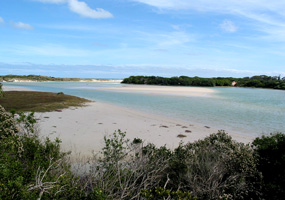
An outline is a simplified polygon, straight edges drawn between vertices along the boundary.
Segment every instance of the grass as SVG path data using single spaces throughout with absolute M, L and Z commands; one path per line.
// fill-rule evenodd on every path
M 72 106 L 76 107 L 80 106 L 84 106 L 85 103 L 90 102 L 89 100 L 69 95 L 66 95 L 62 93 L 39 92 L 33 91 L 6 91 L 3 98 L 0 98 L 0 104 L 8 111 L 14 108 L 18 112 L 22 111 L 25 112 L 29 111 L 32 112 L 47 112 L 67 108 Z

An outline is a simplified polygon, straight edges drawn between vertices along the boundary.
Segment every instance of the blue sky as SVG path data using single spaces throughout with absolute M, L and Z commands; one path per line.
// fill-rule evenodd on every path
M 25 75 L 34 74 L 61 77 L 104 78 L 120 78 L 137 75 L 178 76 L 182 75 L 207 77 L 226 76 L 240 77 L 264 74 L 285 76 L 285 0 L 279 0 L 221 0 L 217 1 L 209 0 L 0 0 L 0 75 L 13 74 Z

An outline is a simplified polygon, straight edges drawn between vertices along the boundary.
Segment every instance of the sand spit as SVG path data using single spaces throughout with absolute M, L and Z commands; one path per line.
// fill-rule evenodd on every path
M 200 96 L 204 96 L 212 94 L 215 92 L 213 89 L 200 87 L 196 87 L 168 86 L 164 86 L 144 85 L 139 85 L 125 84 L 121 86 L 123 87 L 109 88 L 109 90 L 125 92 L 145 93 L 153 94 L 168 95 L 181 95 L 185 96 L 189 95 Z

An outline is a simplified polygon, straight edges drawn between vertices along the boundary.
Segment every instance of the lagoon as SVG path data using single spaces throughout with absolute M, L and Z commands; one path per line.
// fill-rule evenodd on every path
M 268 134 L 276 132 L 284 132 L 285 128 L 285 91 L 278 90 L 245 88 L 223 87 L 208 88 L 215 91 L 212 94 L 199 96 L 195 95 L 172 95 L 149 93 L 137 93 L 128 91 L 112 90 L 109 89 L 124 87 L 124 84 L 109 82 L 19 82 L 15 83 L 3 83 L 4 86 L 23 87 L 34 90 L 48 92 L 60 92 L 85 98 L 128 108 L 143 112 L 165 116 L 175 119 L 183 120 L 188 123 L 194 123 L 204 125 L 211 127 L 254 137 L 264 134 Z

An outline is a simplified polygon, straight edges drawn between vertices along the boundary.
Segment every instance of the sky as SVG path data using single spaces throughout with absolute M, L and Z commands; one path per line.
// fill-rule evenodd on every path
M 285 0 L 220 0 L 216 1 L 210 0 L 0 0 L 0 75 L 14 74 L 21 75 L 33 74 L 60 77 L 99 78 L 122 78 L 134 75 L 149 75 L 169 77 L 175 76 L 228 77 L 241 77 L 257 75 L 285 76 Z

